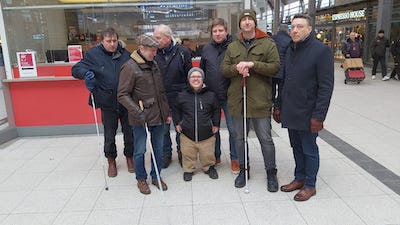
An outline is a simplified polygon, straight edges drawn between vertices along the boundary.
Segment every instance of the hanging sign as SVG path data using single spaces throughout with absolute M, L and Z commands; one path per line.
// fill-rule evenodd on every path
M 36 77 L 37 75 L 37 68 L 36 63 L 35 52 L 17 52 L 18 66 L 20 78 L 31 77 Z

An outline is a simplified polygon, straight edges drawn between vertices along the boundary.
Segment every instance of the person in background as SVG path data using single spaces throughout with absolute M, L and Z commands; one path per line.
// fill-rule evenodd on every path
M 108 160 L 108 176 L 113 177 L 117 176 L 117 168 L 115 159 L 117 156 L 117 151 L 115 141 L 119 119 L 122 128 L 124 143 L 124 154 L 126 158 L 129 173 L 134 173 L 133 158 L 133 140 L 132 131 L 128 119 L 128 113 L 125 107 L 117 101 L 117 91 L 119 79 L 120 68 L 129 58 L 130 52 L 124 48 L 122 44 L 118 39 L 118 35 L 113 28 L 106 28 L 101 35 L 101 42 L 94 47 L 88 50 L 83 59 L 72 67 L 72 76 L 85 81 L 86 88 L 93 94 L 96 106 L 101 109 L 101 116 L 104 129 L 104 150 L 105 156 Z M 92 105 L 91 98 L 88 103 Z
M 215 168 L 215 158 L 214 154 L 215 142 L 215 134 L 219 128 L 221 113 L 217 98 L 214 92 L 208 90 L 206 85 L 203 82 L 205 78 L 204 71 L 200 68 L 193 67 L 188 73 L 189 88 L 178 95 L 177 102 L 177 106 L 173 112 L 174 123 L 176 126 L 176 130 L 180 133 L 182 157 L 183 178 L 185 182 L 192 180 L 192 176 L 196 168 L 197 158 L 199 158 L 202 169 L 212 179 L 218 179 L 218 174 Z
M 227 93 L 230 82 L 230 79 L 224 77 L 220 68 L 222 62 L 224 58 L 227 47 L 232 41 L 232 36 L 228 33 L 227 22 L 221 18 L 217 18 L 212 21 L 211 28 L 211 36 L 212 40 L 204 46 L 200 63 L 200 67 L 205 71 L 205 83 L 208 89 L 214 92 L 217 96 L 220 106 L 224 113 L 226 123 L 229 133 L 229 146 L 232 172 L 236 174 L 240 172 L 239 162 L 236 154 L 235 143 L 235 133 L 233 128 L 232 119 L 227 106 Z M 219 131 L 216 134 L 215 152 L 216 164 L 221 163 L 221 139 Z
M 154 37 L 146 35 L 141 35 L 138 39 L 138 49 L 131 54 L 131 58 L 121 67 L 120 79 L 118 89 L 118 100 L 128 109 L 129 115 L 129 119 L 134 135 L 134 143 L 135 149 L 134 156 L 137 184 L 139 191 L 143 194 L 150 194 L 151 191 L 147 183 L 147 173 L 145 167 L 145 156 L 147 140 L 147 129 L 151 136 L 150 138 L 157 165 L 157 170 L 160 175 L 161 169 L 163 150 L 163 130 L 165 125 L 170 123 L 172 119 L 170 113 L 163 85 L 161 72 L 154 60 L 159 43 Z M 150 173 L 153 185 L 164 191 L 168 188 L 161 178 L 161 184 L 158 183 L 155 165 L 151 159 L 151 171 Z
M 154 36 L 159 42 L 159 48 L 154 59 L 157 63 L 160 69 L 162 75 L 167 98 L 170 108 L 173 109 L 176 105 L 176 99 L 179 93 L 187 88 L 187 73 L 192 67 L 191 55 L 188 49 L 181 45 L 176 43 L 173 37 L 172 31 L 169 26 L 162 24 L 154 28 Z M 172 160 L 172 144 L 170 136 L 170 128 L 169 125 L 164 128 L 163 168 L 167 168 L 170 164 Z M 176 136 L 177 149 L 179 161 L 181 162 L 180 143 L 179 134 L 177 131 Z
M 397 75 L 397 80 L 400 80 L 400 43 L 400 37 L 398 37 L 392 44 L 390 50 L 394 60 L 394 67 L 392 72 L 391 73 L 390 78 L 396 79 L 396 73 Z
M 384 30 L 380 29 L 377 36 L 373 41 L 372 40 L 371 47 L 372 56 L 373 60 L 372 77 L 371 77 L 373 80 L 376 79 L 376 72 L 378 63 L 382 64 L 381 65 L 382 80 L 385 81 L 391 79 L 389 78 L 391 77 L 386 75 L 387 71 L 386 58 L 386 48 L 390 47 L 389 46 L 389 42 L 388 40 L 384 35 Z
M 294 180 L 288 184 L 281 186 L 281 191 L 288 192 L 301 189 L 294 197 L 294 201 L 305 201 L 316 194 L 316 182 L 319 165 L 319 150 L 316 141 L 319 131 L 323 129 L 323 123 L 327 114 L 333 90 L 334 80 L 334 61 L 331 49 L 326 45 L 314 37 L 313 29 L 311 25 L 311 18 L 305 14 L 296 14 L 292 20 L 290 33 L 292 40 L 288 48 L 285 60 L 281 97 L 279 99 L 281 108 L 275 108 L 273 115 L 275 122 L 282 123 L 282 127 L 288 128 L 289 137 L 295 161 Z
M 192 43 L 190 39 L 186 38 L 184 38 L 181 40 L 181 44 L 189 50 L 192 58 L 196 57 L 196 53 L 192 50 L 191 46 L 191 42 Z
M 277 74 L 273 77 L 272 78 L 272 100 L 274 108 L 279 108 L 279 102 L 276 100 L 280 94 L 281 88 L 281 83 L 283 76 L 285 60 L 285 57 L 287 49 L 291 40 L 289 33 L 288 25 L 286 24 L 281 24 L 277 33 L 277 34 L 272 36 L 273 41 L 274 40 L 278 50 L 280 61 L 281 66 Z
M 358 39 L 356 39 L 356 34 L 355 32 L 351 32 L 349 35 L 349 37 L 344 45 L 343 44 L 342 52 L 346 59 L 347 58 L 362 58 L 363 49 L 362 46 L 361 41 Z
M 251 121 L 260 144 L 264 161 L 264 165 L 267 175 L 267 191 L 274 192 L 278 191 L 278 185 L 275 152 L 275 148 L 271 134 L 271 122 L 272 100 L 271 94 L 272 78 L 279 70 L 280 66 L 279 55 L 274 41 L 264 32 L 257 28 L 256 12 L 252 10 L 246 9 L 240 13 L 239 20 L 239 27 L 241 31 L 239 39 L 230 43 L 226 51 L 221 67 L 223 75 L 231 80 L 228 92 L 228 107 L 231 114 L 236 137 L 235 144 L 237 154 L 240 166 L 240 170 L 239 174 L 235 180 L 235 187 L 240 188 L 246 186 L 245 173 L 245 169 L 249 169 L 249 159 L 245 167 L 245 149 L 244 134 L 248 135 L 249 129 L 244 130 L 244 116 L 248 125 Z M 243 82 L 247 83 L 246 84 L 247 115 L 243 115 Z

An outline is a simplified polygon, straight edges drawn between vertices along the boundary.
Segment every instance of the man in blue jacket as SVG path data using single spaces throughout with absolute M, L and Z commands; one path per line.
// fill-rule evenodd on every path
M 302 14 L 294 15 L 291 25 L 291 36 L 292 40 L 287 51 L 285 61 L 285 68 L 282 91 L 280 108 L 275 108 L 273 116 L 277 122 L 282 122 L 282 126 L 288 129 L 290 141 L 293 152 L 296 165 L 294 173 L 294 179 L 291 183 L 281 186 L 281 191 L 288 192 L 301 189 L 294 197 L 295 201 L 305 201 L 317 193 L 315 187 L 317 174 L 319 167 L 319 152 L 316 140 L 319 131 L 323 129 L 323 122 L 326 117 L 332 95 L 334 82 L 334 66 L 333 55 L 329 47 L 317 40 L 312 32 L 311 19 L 308 15 Z
M 186 89 L 188 83 L 187 80 L 187 73 L 192 67 L 191 55 L 187 48 L 179 44 L 174 40 L 172 31 L 169 26 L 162 24 L 155 28 L 154 32 L 154 36 L 159 42 L 159 48 L 154 59 L 157 63 L 160 69 L 163 78 L 164 86 L 169 105 L 172 111 L 175 106 L 178 93 Z M 170 136 L 170 126 L 166 125 L 164 131 L 163 164 L 163 168 L 167 168 L 172 160 L 172 144 Z M 181 163 L 180 144 L 179 134 L 177 131 L 176 136 L 177 149 L 179 160 Z
M 120 104 L 117 100 L 117 91 L 119 79 L 120 68 L 130 57 L 130 53 L 123 47 L 122 42 L 118 41 L 118 35 L 113 28 L 107 28 L 102 33 L 102 42 L 88 50 L 83 59 L 72 67 L 72 76 L 78 79 L 85 80 L 86 87 L 94 96 L 96 107 L 101 109 L 101 113 L 104 130 L 104 152 L 109 164 L 108 171 L 108 176 L 113 177 L 117 176 L 117 169 L 115 159 L 117 156 L 117 151 L 115 141 L 115 137 L 118 126 L 118 119 L 120 121 L 124 138 L 124 154 L 126 158 L 129 172 L 134 173 L 133 158 L 133 138 L 132 131 L 129 124 L 128 117 L 128 113 L 125 107 Z M 89 103 L 91 106 L 91 98 Z

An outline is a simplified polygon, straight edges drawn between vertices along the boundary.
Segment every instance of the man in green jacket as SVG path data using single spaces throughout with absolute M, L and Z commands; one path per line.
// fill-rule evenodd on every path
M 239 20 L 239 27 L 241 31 L 239 39 L 231 43 L 228 47 L 221 68 L 224 76 L 231 79 L 231 83 L 228 90 L 228 108 L 231 113 L 233 121 L 233 126 L 236 134 L 235 145 L 240 165 L 240 172 L 235 181 L 235 187 L 240 188 L 245 186 L 245 160 L 243 112 L 243 100 L 242 85 L 244 80 L 246 85 L 246 98 L 247 102 L 246 107 L 246 116 L 247 124 L 252 123 L 257 136 L 261 145 L 267 177 L 267 183 L 268 191 L 275 192 L 278 190 L 277 171 L 275 161 L 275 149 L 271 133 L 271 109 L 272 105 L 271 96 L 272 78 L 278 71 L 280 67 L 279 55 L 274 41 L 264 32 L 257 28 L 256 12 L 252 10 L 246 9 L 241 12 Z M 248 128 L 245 134 L 248 135 Z

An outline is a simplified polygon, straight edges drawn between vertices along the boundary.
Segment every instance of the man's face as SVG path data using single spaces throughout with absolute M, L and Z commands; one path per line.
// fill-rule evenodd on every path
M 354 33 L 350 33 L 350 35 L 349 36 L 352 41 L 354 41 L 356 36 L 356 34 Z
M 192 72 L 189 79 L 189 83 L 192 88 L 196 91 L 200 90 L 202 88 L 203 84 L 203 79 L 201 73 L 197 71 L 193 71 L 195 72 Z
M 223 25 L 215 25 L 212 29 L 212 39 L 217 43 L 221 43 L 226 40 L 227 32 L 227 31 Z
M 157 48 L 162 49 L 168 47 L 170 45 L 172 38 L 169 36 L 163 34 L 159 32 L 154 32 L 154 34 L 153 34 L 155 38 L 159 41 L 159 47 Z
M 384 37 L 384 33 L 378 33 L 378 35 L 381 39 L 382 38 Z
M 191 42 L 189 40 L 185 40 L 187 41 L 184 41 L 182 45 L 187 48 L 190 49 L 191 47 Z
M 250 16 L 246 16 L 242 18 L 240 22 L 240 29 L 244 32 L 254 31 L 255 29 L 255 22 Z
M 290 35 L 292 39 L 292 41 L 296 43 L 302 41 L 307 37 L 308 37 L 312 30 L 312 28 L 308 23 L 306 19 L 302 18 L 296 18 L 292 21 Z
M 152 61 L 157 54 L 157 47 L 149 47 L 145 46 L 141 46 L 139 47 L 140 51 L 140 52 L 147 61 Z
M 117 35 L 107 35 L 109 36 L 105 36 L 102 41 L 102 44 L 106 50 L 106 51 L 111 52 L 116 52 L 118 46 L 118 42 Z

